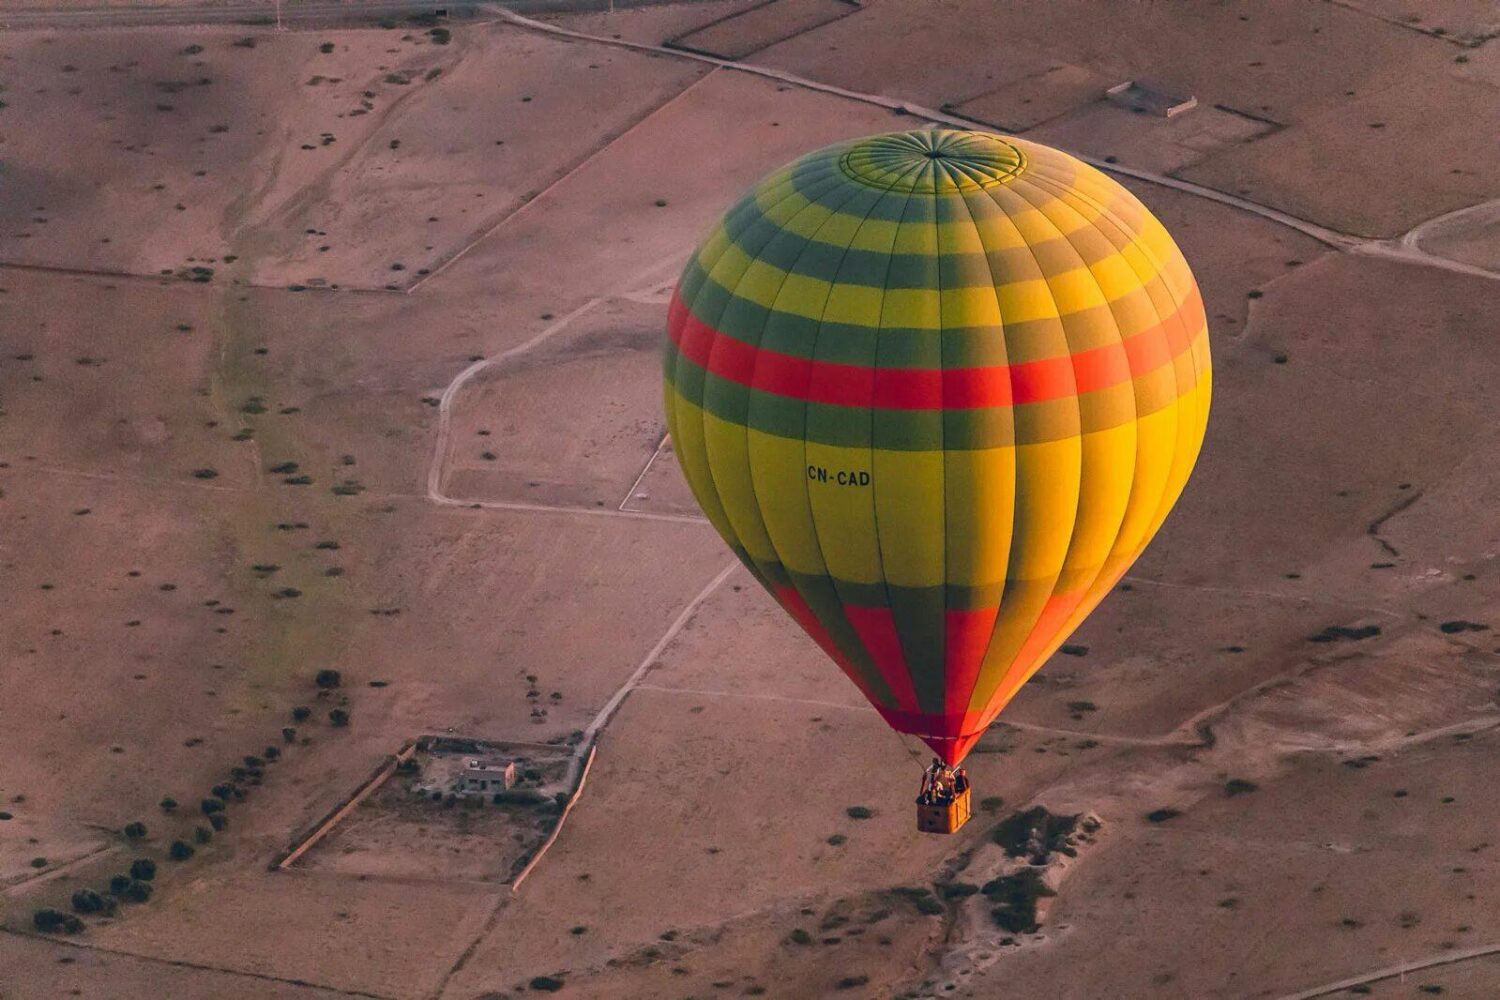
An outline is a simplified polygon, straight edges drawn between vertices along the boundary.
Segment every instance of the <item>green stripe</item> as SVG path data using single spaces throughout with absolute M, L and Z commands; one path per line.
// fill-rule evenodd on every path
M 938 592 L 943 596 L 942 607 L 948 610 L 973 610 L 999 607 L 1005 581 L 983 586 L 967 586 L 951 584 L 935 587 L 906 587 L 882 582 L 874 584 L 835 579 L 834 582 L 845 604 L 852 606 L 882 608 L 889 607 L 894 595 L 911 591 L 901 599 L 909 602 L 930 601 L 932 595 L 925 592 Z M 790 572 L 790 579 L 800 587 L 805 574 L 779 569 L 783 577 Z

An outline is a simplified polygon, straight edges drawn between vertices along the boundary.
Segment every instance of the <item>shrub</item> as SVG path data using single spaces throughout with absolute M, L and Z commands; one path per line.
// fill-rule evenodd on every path
M 221 800 L 227 801 L 232 796 L 233 786 L 229 783 L 220 783 L 213 786 L 211 790 L 212 795 Z
M 215 832 L 221 832 L 228 827 L 227 817 L 222 813 L 214 813 L 208 817 L 210 825 Z
M 1038 899 L 1057 895 L 1054 890 L 1048 887 L 1037 869 L 1025 868 L 1012 875 L 999 877 L 985 884 L 981 890 L 984 895 L 993 899 L 997 905 L 991 911 L 992 919 L 1004 930 L 1014 933 L 1030 933 L 1037 930 L 1036 912 Z
M 196 843 L 201 845 L 209 842 L 212 838 L 213 832 L 210 828 L 200 825 L 195 827 L 193 836 Z
M 294 721 L 301 722 L 306 721 L 311 715 L 311 709 L 306 706 L 297 706 L 292 709 L 292 717 Z
M 866 985 L 869 981 L 869 977 L 865 975 L 844 976 L 836 983 L 836 988 L 840 990 L 854 989 Z
M 1376 625 L 1369 625 L 1356 628 L 1337 626 L 1329 626 L 1313 636 L 1308 637 L 1308 641 L 1316 643 L 1327 643 L 1341 640 L 1358 641 L 1380 635 L 1382 630 Z
M 791 943 L 798 945 L 810 945 L 813 940 L 809 932 L 801 928 L 795 928 L 790 933 L 787 940 Z
M 173 841 L 169 849 L 169 854 L 172 859 L 176 861 L 184 861 L 190 858 L 194 855 L 195 851 L 193 847 L 185 841 L 179 839 Z
M 932 891 L 923 885 L 915 887 L 902 887 L 891 890 L 892 894 L 909 900 L 921 915 L 934 915 L 942 913 L 944 909 L 942 905 L 933 895 Z
M 139 880 L 134 880 L 129 883 L 124 892 L 124 898 L 132 902 L 143 903 L 150 899 L 154 887 L 148 882 Z
M 1148 822 L 1155 823 L 1162 823 L 1182 815 L 1179 810 L 1169 807 L 1164 807 L 1152 811 L 1146 814 L 1145 818 Z
M 836 833 L 826 838 L 826 843 L 831 846 L 839 846 L 847 842 L 847 838 L 845 835 Z
M 974 883 L 960 882 L 951 882 L 937 884 L 938 893 L 945 899 L 958 899 L 973 895 L 979 892 L 980 887 Z
M 211 817 L 222 812 L 225 807 L 225 802 L 221 799 L 214 797 L 203 799 L 200 805 L 200 808 L 204 815 Z
M 75 916 L 52 909 L 38 909 L 33 916 L 33 923 L 37 930 L 47 933 L 59 933 L 74 934 L 83 930 L 83 923 Z
M 315 677 L 315 683 L 317 687 L 325 689 L 331 689 L 339 687 L 341 683 L 341 675 L 339 671 L 334 669 L 320 669 Z
M 167 813 L 171 813 L 177 808 L 178 804 L 174 798 L 167 796 L 162 799 L 159 804 L 162 811 Z
M 146 836 L 147 830 L 145 826 L 142 822 L 137 821 L 126 824 L 122 831 L 125 837 L 132 840 L 137 840 L 142 839 Z
M 1000 810 L 1004 805 L 1004 801 L 1003 797 L 997 796 L 990 796 L 982 799 L 979 804 L 982 811 L 991 813 Z
M 1226 795 L 1231 797 L 1256 791 L 1259 787 L 1254 783 L 1245 779 L 1238 778 L 1234 778 L 1225 783 L 1224 790 Z
M 109 891 L 113 894 L 119 896 L 123 895 L 130 885 L 131 879 L 128 875 L 118 874 L 111 878 L 109 885 Z
M 1061 853 L 1074 852 L 1073 835 L 1078 825 L 1079 815 L 1052 814 L 1044 806 L 1035 806 L 1029 810 L 1013 813 L 994 828 L 991 838 L 1010 857 L 1029 856 L 1031 864 L 1046 864 L 1054 850 Z
M 254 755 L 246 755 L 243 759 L 244 763 L 247 768 L 259 768 L 263 766 L 264 761 L 261 757 Z
M 82 889 L 73 893 L 71 900 L 71 907 L 75 912 L 85 914 L 102 912 L 105 908 L 105 898 L 93 890 L 89 889 Z
M 335 708 L 329 712 L 329 719 L 332 725 L 339 727 L 343 727 L 348 725 L 350 720 L 350 716 L 348 712 L 341 708 Z
M 319 51 L 324 54 L 330 54 L 334 52 L 335 48 L 335 44 L 332 42 L 324 42 L 319 47 Z
M 875 814 L 873 810 L 868 807 L 860 805 L 852 806 L 846 808 L 846 814 L 850 819 L 862 820 L 872 818 Z
M 283 740 L 287 743 L 291 743 L 295 741 L 297 733 L 296 729 L 293 727 L 283 727 L 281 731 Z
M 143 881 L 152 881 L 156 873 L 156 863 L 148 858 L 137 858 L 130 866 L 129 873 L 132 879 Z
M 279 748 L 273 745 L 269 745 L 263 749 L 263 756 L 266 761 L 275 761 L 279 759 L 281 752 Z
M 528 982 L 531 989 L 541 992 L 557 992 L 563 988 L 564 983 L 561 979 L 550 976 L 538 976 L 533 978 Z

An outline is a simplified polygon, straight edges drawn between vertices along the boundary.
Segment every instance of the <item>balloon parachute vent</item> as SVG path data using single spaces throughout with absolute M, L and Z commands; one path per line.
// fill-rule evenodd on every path
M 875 136 L 852 145 L 841 158 L 840 168 L 846 176 L 867 186 L 884 190 L 938 195 L 981 190 L 1009 182 L 1021 174 L 1027 166 L 1026 156 L 1017 146 L 988 133 L 953 130 L 929 129 Z

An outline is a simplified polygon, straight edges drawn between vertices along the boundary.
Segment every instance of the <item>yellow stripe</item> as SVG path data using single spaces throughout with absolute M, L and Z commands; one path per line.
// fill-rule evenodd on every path
M 884 325 L 917 329 L 939 330 L 946 300 L 983 316 L 993 317 L 998 307 L 999 321 L 1010 324 L 1065 316 L 1115 302 L 1126 301 L 1159 277 L 1153 270 L 1131 282 L 1130 274 L 1152 267 L 1147 250 L 1133 245 L 1109 261 L 1040 278 L 951 288 L 887 289 L 829 281 L 808 276 L 792 276 L 761 259 L 752 259 L 739 246 L 729 245 L 708 272 L 708 279 L 728 292 L 766 308 L 809 319 L 877 328 L 882 296 L 892 303 L 894 321 Z M 796 283 L 798 294 L 778 295 L 790 279 Z M 1100 269 L 1110 282 L 1106 295 L 1100 295 Z M 722 241 L 713 236 L 713 248 L 718 251 Z M 887 231 L 900 236 L 901 227 L 893 226 Z M 932 234 L 934 227 L 911 227 Z
M 837 579 L 864 584 L 878 584 L 884 581 L 877 538 L 873 488 L 838 484 L 838 472 L 872 471 L 870 449 L 835 446 L 808 441 L 806 445 L 807 466 L 825 471 L 826 478 L 808 484 L 808 495 L 823 557 L 829 573 Z
M 946 581 L 951 584 L 977 587 L 1002 583 L 1006 579 L 1011 545 L 1015 498 L 1015 447 L 996 448 L 946 452 L 944 487 L 946 534 Z
M 680 393 L 669 381 L 665 386 L 666 413 L 669 433 L 681 469 L 696 500 L 713 527 L 731 546 L 738 545 L 738 537 L 724 510 L 708 465 L 703 439 L 703 411 Z
M 790 439 L 748 429 L 748 450 L 752 481 L 766 529 L 786 568 L 795 573 L 824 576 L 827 572 L 809 505 L 804 442 L 800 439 Z

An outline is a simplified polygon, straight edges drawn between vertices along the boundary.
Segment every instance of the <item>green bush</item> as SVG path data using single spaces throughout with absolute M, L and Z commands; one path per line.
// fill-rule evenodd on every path
M 45 933 L 57 933 L 74 934 L 83 930 L 83 924 L 76 916 L 51 909 L 38 909 L 33 916 L 33 923 L 36 929 Z
M 1054 896 L 1056 891 L 1047 886 L 1039 870 L 1027 867 L 1012 875 L 996 878 L 983 886 L 981 892 L 996 903 L 990 914 L 997 925 L 1012 933 L 1031 933 L 1039 929 L 1036 918 L 1037 902 L 1040 898 Z
M 71 900 L 72 909 L 76 912 L 84 914 L 99 913 L 105 909 L 105 897 L 90 889 L 81 889 L 73 893 Z

